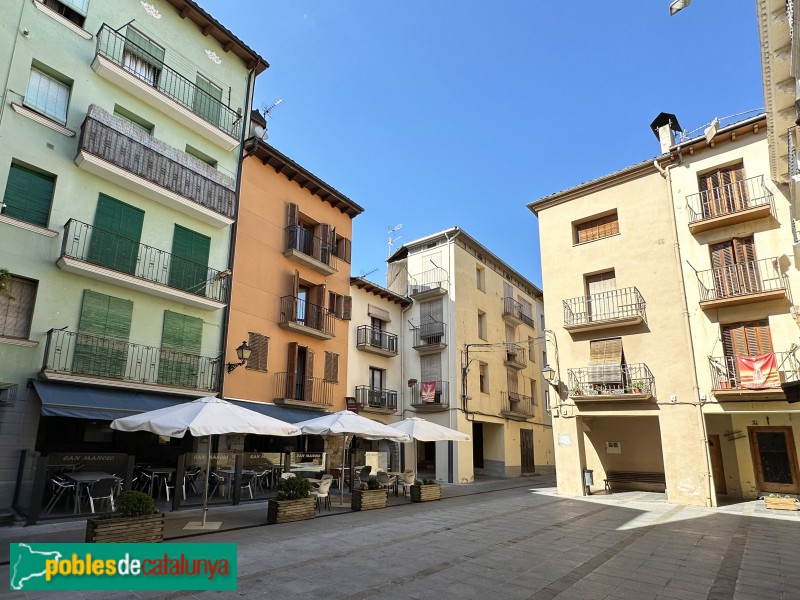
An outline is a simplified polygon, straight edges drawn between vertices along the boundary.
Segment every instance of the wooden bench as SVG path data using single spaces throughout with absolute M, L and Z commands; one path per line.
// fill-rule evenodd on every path
M 605 489 L 607 493 L 611 493 L 611 483 L 644 483 L 661 484 L 666 485 L 665 474 L 656 472 L 624 471 L 608 471 L 605 480 Z

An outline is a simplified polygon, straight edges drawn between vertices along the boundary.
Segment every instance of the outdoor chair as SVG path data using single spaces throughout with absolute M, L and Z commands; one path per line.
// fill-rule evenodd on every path
M 74 495 L 76 489 L 76 485 L 56 476 L 51 479 L 52 491 L 52 495 L 44 511 L 46 513 L 50 513 L 60 499 L 66 495 L 67 499 Z
M 332 477 L 329 479 L 323 479 L 320 483 L 317 489 L 312 491 L 312 495 L 315 499 L 315 506 L 317 510 L 321 511 L 320 500 L 321 498 L 327 509 L 330 510 L 331 504 L 329 492 L 333 480 Z
M 175 488 L 175 474 L 171 474 L 164 477 L 164 486 L 166 497 L 167 502 L 171 501 L 170 500 L 170 490 Z M 186 498 L 186 476 L 184 475 L 181 488 L 182 490 L 182 497 L 185 502 Z
M 213 471 L 210 471 L 209 476 L 209 486 L 211 489 L 208 494 L 209 498 L 213 497 L 220 485 L 224 485 L 228 482 L 226 478 Z
M 395 495 L 397 495 L 397 489 L 396 484 L 397 480 L 396 476 L 389 476 L 386 472 L 382 471 L 378 471 L 377 475 L 377 479 L 380 484 L 388 491 L 393 488 L 395 489 Z
M 95 514 L 95 509 L 94 500 L 108 500 L 110 503 L 112 513 L 115 509 L 114 504 L 114 491 L 117 485 L 117 478 L 105 478 L 97 481 L 90 486 L 87 494 L 90 504 L 91 512 Z
M 281 479 L 287 479 L 292 478 L 296 476 L 295 473 L 288 472 L 286 473 L 282 473 L 281 475 Z
M 368 465 L 361 468 L 358 475 L 354 479 L 354 486 L 358 486 L 362 482 L 366 483 L 371 471 L 372 467 Z
M 404 497 L 409 492 L 411 487 L 415 481 L 415 473 L 410 470 L 406 470 L 399 479 L 398 484 L 403 487 Z
M 201 467 L 198 466 L 188 470 L 185 474 L 185 481 L 188 483 L 194 494 L 199 495 L 197 484 L 197 480 L 202 471 Z
M 240 484 L 240 488 L 243 492 L 243 490 L 247 489 L 250 495 L 250 499 L 254 499 L 253 493 L 252 484 L 255 477 L 254 475 L 242 475 Z
M 261 471 L 255 471 L 252 476 L 251 482 L 256 491 L 260 491 L 261 493 L 265 493 L 265 482 L 268 488 L 270 484 L 271 469 L 264 469 Z

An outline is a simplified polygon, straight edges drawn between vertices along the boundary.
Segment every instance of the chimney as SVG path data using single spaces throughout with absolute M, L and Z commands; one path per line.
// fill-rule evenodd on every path
M 651 123 L 650 127 L 656 137 L 660 141 L 661 154 L 666 154 L 675 143 L 675 137 L 674 133 L 683 131 L 678 122 L 677 118 L 674 114 L 661 112 Z

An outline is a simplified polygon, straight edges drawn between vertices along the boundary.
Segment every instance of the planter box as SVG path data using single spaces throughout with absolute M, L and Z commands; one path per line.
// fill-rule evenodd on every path
M 151 515 L 136 517 L 121 517 L 89 518 L 87 522 L 85 542 L 92 543 L 117 542 L 162 542 L 164 533 L 164 522 L 165 516 L 162 512 Z
M 798 511 L 798 504 L 795 498 L 767 497 L 764 498 L 766 508 L 773 509 Z
M 270 499 L 268 502 L 267 517 L 268 523 L 277 524 L 297 521 L 311 519 L 315 518 L 315 499 L 312 497 L 299 499 L 278 501 Z
M 413 502 L 421 502 L 432 501 L 441 499 L 441 490 L 440 486 L 437 482 L 436 484 L 420 485 L 411 485 L 411 498 Z
M 385 508 L 387 503 L 387 492 L 385 489 L 371 490 L 361 490 L 357 489 L 353 491 L 351 498 L 351 509 L 357 511 Z

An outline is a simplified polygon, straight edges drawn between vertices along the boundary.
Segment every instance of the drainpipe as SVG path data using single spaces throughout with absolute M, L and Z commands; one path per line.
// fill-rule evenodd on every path
M 695 399 L 692 403 L 697 406 L 702 432 L 702 440 L 706 466 L 706 496 L 705 500 L 707 508 L 713 506 L 712 474 L 708 447 L 708 437 L 706 424 L 702 411 L 702 405 L 699 399 L 699 386 L 696 368 L 695 351 L 691 330 L 690 317 L 685 287 L 683 262 L 681 257 L 680 246 L 678 239 L 677 220 L 674 213 L 675 209 L 671 178 L 671 169 L 678 165 L 673 163 L 661 168 L 658 159 L 654 159 L 653 165 L 665 180 L 673 214 L 671 221 L 673 226 L 672 230 L 674 251 L 678 262 L 680 274 L 680 288 L 682 299 L 682 313 L 685 320 L 685 335 L 693 365 L 691 372 L 692 376 L 692 386 Z
M 255 66 L 248 71 L 247 89 L 245 101 L 241 136 L 239 145 L 240 149 L 235 186 L 234 220 L 230 228 L 229 237 L 228 267 L 232 273 L 228 276 L 229 288 L 229 295 L 228 302 L 223 310 L 223 324 L 221 344 L 220 373 L 220 398 L 225 399 L 224 391 L 225 379 L 227 375 L 226 362 L 227 345 L 229 329 L 230 309 L 233 297 L 233 275 L 238 220 L 243 166 L 244 161 L 250 153 L 245 153 L 245 140 L 248 134 L 245 125 L 249 118 L 255 82 Z
M 20 12 L 12 51 L 8 63 L 5 79 L 3 83 L 3 94 L 2 103 L 0 103 L 0 125 L 1 125 L 6 103 L 6 101 L 8 90 L 8 84 L 13 64 L 19 36 L 20 32 L 21 21 L 24 13 L 25 6 L 28 0 L 22 0 Z
M 451 313 L 451 305 L 450 298 L 452 282 L 454 274 L 452 243 L 460 232 L 457 227 L 452 238 L 448 237 L 448 233 L 444 232 L 448 250 L 448 258 L 447 262 L 449 271 L 448 276 L 448 298 L 447 317 L 448 324 L 452 324 Z M 453 483 L 455 466 L 454 463 L 454 442 L 448 440 L 448 483 Z M 448 367 L 448 381 L 452 381 L 452 367 L 454 366 L 453 345 L 452 340 L 455 334 L 451 326 L 450 336 L 452 342 L 447 344 Z M 457 418 L 458 412 L 457 407 L 449 408 L 449 426 L 453 429 L 457 429 Z

